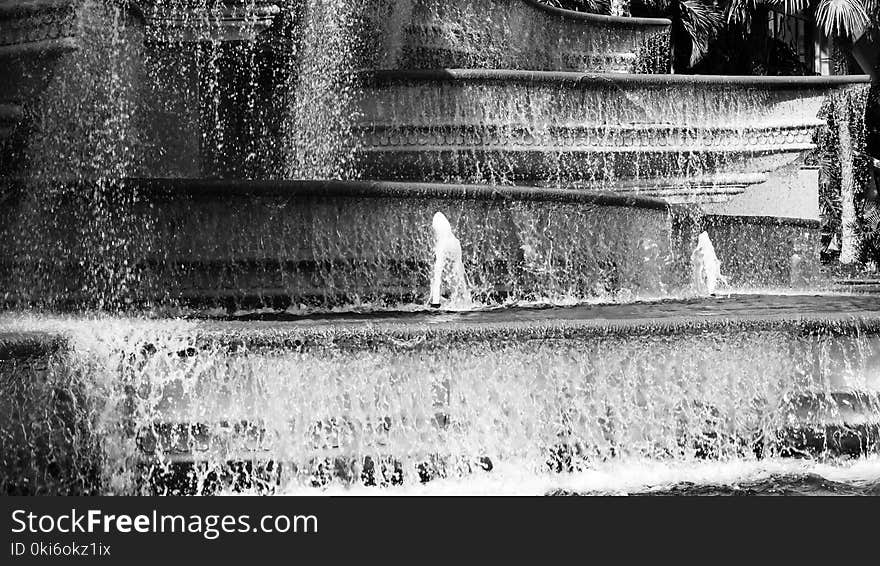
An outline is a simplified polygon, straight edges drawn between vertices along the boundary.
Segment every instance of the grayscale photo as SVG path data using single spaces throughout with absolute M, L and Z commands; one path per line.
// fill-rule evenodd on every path
M 499 496 L 622 502 L 621 496 L 880 496 L 880 5 L 874 0 L 0 0 L 0 499 L 4 499 L 2 558 L 124 556 L 112 533 L 166 533 L 142 548 L 156 553 L 169 533 L 189 533 L 201 544 L 308 534 L 380 508 L 390 496 Z M 394 520 L 418 525 L 402 497 Z M 97 500 L 56 503 L 53 496 L 102 496 Z M 461 516 L 490 505 L 458 501 Z

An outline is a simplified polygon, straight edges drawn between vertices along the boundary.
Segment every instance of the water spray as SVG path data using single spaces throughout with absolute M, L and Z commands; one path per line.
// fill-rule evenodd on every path
M 442 212 L 436 212 L 433 218 L 432 224 L 434 235 L 434 241 L 435 261 L 431 286 L 430 305 L 435 308 L 439 308 L 441 300 L 441 289 L 444 273 L 448 273 L 448 279 L 451 289 L 451 297 L 453 301 L 469 300 L 469 295 L 464 267 L 462 260 L 461 244 L 454 235 L 449 221 Z
M 698 235 L 698 245 L 691 254 L 692 276 L 692 281 L 695 291 L 699 294 L 714 294 L 719 282 L 725 286 L 728 282 L 728 278 L 720 273 L 720 262 L 716 254 L 712 243 L 707 232 L 703 231 Z

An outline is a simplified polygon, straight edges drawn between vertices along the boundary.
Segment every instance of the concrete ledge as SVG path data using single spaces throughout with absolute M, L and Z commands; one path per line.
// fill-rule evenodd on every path
M 633 337 L 665 335 L 688 336 L 711 332 L 784 331 L 803 336 L 820 335 L 857 337 L 862 334 L 880 334 L 880 302 L 874 297 L 783 295 L 777 296 L 735 295 L 728 298 L 711 298 L 614 305 L 602 305 L 556 308 L 511 309 L 457 313 L 429 311 L 418 313 L 326 314 L 305 316 L 266 312 L 229 317 L 225 320 L 203 320 L 196 330 L 198 343 L 259 348 L 295 347 L 301 349 L 343 348 L 348 349 L 371 348 L 378 345 L 402 349 L 444 347 L 449 343 L 583 338 L 609 336 Z
M 464 185 L 457 184 L 368 181 L 265 180 L 155 179 L 132 179 L 123 180 L 124 185 L 136 188 L 141 196 L 160 199 L 174 199 L 186 197 L 201 198 L 219 198 L 231 196 L 278 197 L 343 197 L 424 199 L 429 198 L 486 201 L 517 201 L 591 204 L 601 206 L 616 206 L 660 210 L 665 210 L 670 207 L 664 200 L 655 198 L 599 192 L 592 190 L 513 186 Z
M 642 86 L 690 85 L 709 85 L 745 87 L 756 87 L 770 89 L 784 88 L 819 89 L 857 84 L 870 84 L 870 77 L 865 75 L 815 76 L 747 76 L 725 75 L 677 75 L 655 74 L 599 73 L 586 73 L 566 71 L 541 71 L 482 69 L 435 69 L 431 70 L 378 70 L 362 74 L 364 81 L 383 84 L 411 81 L 448 81 L 524 83 L 558 83 L 584 85 L 621 84 L 632 84 Z
M 791 226 L 818 229 L 822 225 L 820 220 L 805 218 L 743 215 L 734 215 L 718 214 L 716 215 L 705 215 L 703 218 L 706 223 L 729 221 L 733 223 L 754 225 L 777 226 Z
M 547 13 L 559 16 L 563 18 L 595 23 L 620 26 L 651 26 L 666 27 L 672 24 L 671 20 L 664 18 L 648 18 L 595 14 L 564 9 L 548 5 L 542 2 L 535 0 L 521 0 L 525 3 Z

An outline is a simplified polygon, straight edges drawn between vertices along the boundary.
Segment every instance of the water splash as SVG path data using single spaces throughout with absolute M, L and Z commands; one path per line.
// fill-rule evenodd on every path
M 67 346 L 52 358 L 27 395 L 36 400 L 71 382 L 77 412 L 57 414 L 70 430 L 80 431 L 77 458 L 99 463 L 98 488 L 103 492 L 129 493 L 159 487 L 176 492 L 208 490 L 230 474 L 277 491 L 334 483 L 413 484 L 433 478 L 466 476 L 488 468 L 514 467 L 532 475 L 646 461 L 677 465 L 709 459 L 744 462 L 789 454 L 834 455 L 845 435 L 861 438 L 854 455 L 870 452 L 877 441 L 880 347 L 875 328 L 841 320 L 805 321 L 800 310 L 792 322 L 755 321 L 746 316 L 708 322 L 678 317 L 647 327 L 567 324 L 551 320 L 526 324 L 402 325 L 398 322 L 366 324 L 218 325 L 191 322 L 114 319 L 3 318 L 4 329 L 63 336 Z M 21 445 L 37 445 L 49 427 L 33 426 Z M 4 387 L 25 383 L 23 374 L 6 374 Z M 700 303 L 675 307 L 699 319 Z M 24 429 L 13 425 L 3 432 L 18 435 Z

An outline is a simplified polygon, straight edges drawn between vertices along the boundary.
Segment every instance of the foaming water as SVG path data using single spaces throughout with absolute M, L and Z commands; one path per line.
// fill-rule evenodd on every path
M 744 460 L 724 462 L 659 462 L 650 460 L 600 463 L 592 470 L 565 474 L 528 472 L 514 465 L 500 466 L 487 473 L 476 473 L 464 479 L 440 479 L 424 484 L 402 486 L 381 490 L 359 485 L 335 485 L 319 487 L 291 486 L 276 494 L 294 496 L 315 495 L 332 496 L 441 496 L 452 495 L 475 496 L 596 495 L 616 496 L 657 494 L 668 495 L 776 495 L 876 495 L 880 494 L 880 461 L 875 455 L 862 459 L 840 462 L 782 459 Z
M 183 493 L 223 490 L 223 485 L 281 493 L 337 485 L 415 486 L 444 479 L 454 486 L 482 478 L 498 491 L 517 474 L 549 489 L 549 471 L 589 479 L 601 487 L 602 472 L 612 478 L 620 468 L 649 475 L 668 470 L 712 470 L 725 463 L 744 465 L 745 475 L 786 455 L 837 463 L 875 453 L 880 417 L 880 342 L 866 297 L 790 298 L 720 300 L 648 305 L 478 313 L 365 320 L 308 321 L 292 324 L 65 317 L 3 316 L 3 329 L 12 335 L 59 335 L 66 346 L 47 361 L 48 384 L 71 377 L 77 385 L 78 410 L 70 417 L 100 451 L 100 490 L 110 493 L 152 492 Z M 47 395 L 38 387 L 29 395 Z

